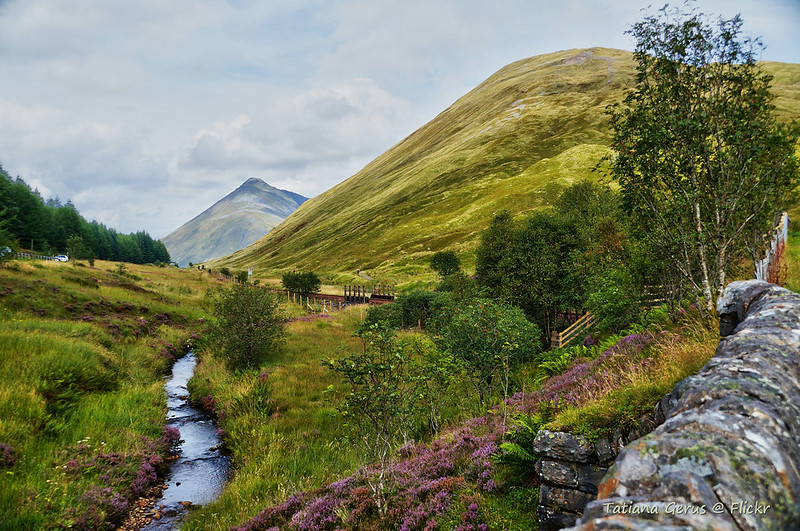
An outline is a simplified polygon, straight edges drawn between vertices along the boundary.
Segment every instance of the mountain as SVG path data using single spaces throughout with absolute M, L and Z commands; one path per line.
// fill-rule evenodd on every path
M 190 263 L 198 263 L 228 255 L 246 247 L 265 235 L 299 207 L 307 198 L 292 192 L 275 188 L 258 178 L 250 178 L 239 187 L 206 210 L 162 239 L 173 261 L 184 267 Z
M 625 89 L 633 86 L 635 65 L 631 52 L 604 48 L 557 52 L 525 59 L 504 67 L 422 127 L 375 159 L 357 174 L 303 204 L 296 212 L 254 245 L 213 263 L 240 268 L 252 266 L 276 273 L 288 267 L 334 273 L 334 282 L 348 282 L 358 268 L 386 284 L 434 277 L 428 266 L 428 255 L 440 249 L 454 249 L 469 268 L 473 262 L 475 245 L 495 213 L 506 208 L 516 216 L 550 205 L 564 187 L 579 179 L 600 177 L 593 169 L 609 151 L 611 132 L 605 107 L 621 100 Z M 779 113 L 790 116 L 800 116 L 800 65 L 765 63 L 765 70 L 775 75 L 774 85 Z

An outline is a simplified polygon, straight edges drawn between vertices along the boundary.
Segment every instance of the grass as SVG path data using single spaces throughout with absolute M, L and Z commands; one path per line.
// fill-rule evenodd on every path
M 128 266 L 129 276 L 118 274 L 114 263 L 99 262 L 93 267 L 51 262 L 12 261 L 0 268 L 0 438 L 6 457 L 0 463 L 0 529 L 62 528 L 110 529 L 121 523 L 131 502 L 155 485 L 157 470 L 165 471 L 164 456 L 171 441 L 164 436 L 166 406 L 162 379 L 173 358 L 179 355 L 203 332 L 204 300 L 209 281 L 185 271 L 147 266 Z
M 359 345 L 352 335 L 364 314 L 360 307 L 351 307 L 328 318 L 292 321 L 287 328 L 289 334 L 285 349 L 258 370 L 236 375 L 227 370 L 222 362 L 207 351 L 201 353 L 201 363 L 190 385 L 191 396 L 215 410 L 230 447 L 237 473 L 218 500 L 194 512 L 186 525 L 186 529 L 226 529 L 252 517 L 263 507 L 280 502 L 296 491 L 313 490 L 353 472 L 360 466 L 357 457 L 341 439 L 339 420 L 335 405 L 325 397 L 340 385 L 335 375 L 321 365 L 321 360 L 341 357 L 341 347 L 355 348 Z M 299 305 L 289 304 L 285 310 L 297 317 Z
M 624 366 L 610 367 L 614 374 L 611 381 L 597 386 L 592 397 L 586 400 L 581 400 L 558 411 L 547 425 L 548 429 L 582 434 L 593 440 L 600 435 L 610 433 L 615 428 L 626 430 L 637 427 L 642 417 L 652 415 L 654 404 L 673 389 L 681 380 L 698 372 L 712 357 L 718 343 L 718 335 L 702 326 L 693 325 L 691 333 L 683 329 L 679 335 L 672 332 L 658 334 L 641 359 L 627 359 Z M 609 372 L 609 364 L 604 364 L 596 369 Z M 592 377 L 581 382 L 583 386 L 591 385 Z
M 449 247 L 469 258 L 482 230 L 486 227 L 495 212 L 506 208 L 518 215 L 550 204 L 563 188 L 578 178 L 593 178 L 592 168 L 605 152 L 609 137 L 604 112 L 605 105 L 620 99 L 634 63 L 627 52 L 598 48 L 588 57 L 573 50 L 526 59 L 505 67 L 427 124 L 383 154 L 351 178 L 307 202 L 257 244 L 227 258 L 211 262 L 211 267 L 227 266 L 235 270 L 255 265 L 258 275 L 276 276 L 280 269 L 293 268 L 338 273 L 345 284 L 358 281 L 354 270 L 361 268 L 381 283 L 396 284 L 427 279 L 427 259 L 433 252 Z
M 498 447 L 512 429 L 505 421 L 505 410 L 499 408 L 469 420 L 452 411 L 440 437 L 425 438 L 405 451 L 393 466 L 398 483 L 388 492 L 396 511 L 380 521 L 373 511 L 358 456 L 343 441 L 333 400 L 344 390 L 334 374 L 321 367 L 319 360 L 342 357 L 341 346 L 360 348 L 352 334 L 363 316 L 358 309 L 327 317 L 296 318 L 290 323 L 287 348 L 257 370 L 232 373 L 209 351 L 202 352 L 202 363 L 190 385 L 193 398 L 216 412 L 232 453 L 236 470 L 234 478 L 217 501 L 192 512 L 185 529 L 228 529 L 233 526 L 273 526 L 308 525 L 331 518 L 347 529 L 347 518 L 360 518 L 364 525 L 399 525 L 413 511 L 423 523 L 434 517 L 440 530 L 468 523 L 487 523 L 490 529 L 530 529 L 535 519 L 537 489 L 527 481 L 532 466 L 506 469 Z M 713 354 L 717 341 L 716 333 L 696 324 L 697 316 L 690 312 L 679 323 L 651 316 L 662 327 L 609 338 L 596 348 L 583 348 L 567 357 L 566 371 L 536 385 L 544 357 L 524 370 L 521 379 L 531 391 L 516 394 L 508 401 L 510 418 L 533 417 L 535 425 L 575 432 L 594 438 L 618 427 L 626 430 L 637 425 L 643 416 L 652 415 L 653 405 L 681 379 L 696 372 Z M 470 397 L 457 385 L 440 398 L 470 410 Z
M 786 268 L 786 274 L 785 287 L 795 292 L 800 293 L 800 233 L 793 229 L 789 234 L 784 256 Z

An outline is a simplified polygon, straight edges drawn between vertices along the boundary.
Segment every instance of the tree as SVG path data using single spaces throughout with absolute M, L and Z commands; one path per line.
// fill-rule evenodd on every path
M 338 407 L 343 416 L 353 442 L 365 467 L 375 465 L 377 474 L 366 476 L 380 515 L 384 516 L 387 510 L 385 493 L 389 479 L 391 460 L 397 447 L 408 439 L 411 420 L 415 411 L 415 403 L 419 395 L 411 364 L 411 349 L 403 342 L 398 340 L 393 328 L 385 322 L 363 324 L 356 335 L 362 339 L 362 351 L 353 353 L 342 359 L 325 362 L 326 367 L 342 375 L 349 385 L 349 391 Z
M 491 297 L 496 296 L 495 292 L 503 283 L 505 275 L 500 264 L 503 258 L 507 253 L 513 241 L 516 230 L 509 211 L 500 211 L 493 219 L 489 227 L 482 235 L 480 244 L 476 250 L 476 273 L 480 287 L 484 289 L 485 295 Z
M 446 277 L 459 272 L 461 268 L 460 260 L 454 251 L 450 250 L 436 252 L 432 255 L 430 261 L 430 267 L 438 274 L 442 277 Z
M 527 315 L 544 330 L 547 339 L 555 328 L 557 315 L 568 309 L 582 306 L 582 286 L 576 282 L 571 273 L 573 269 L 571 256 L 574 250 L 582 249 L 579 227 L 570 219 L 560 215 L 535 212 L 527 221 L 516 236 L 512 252 L 500 263 L 508 273 L 508 280 L 504 286 L 510 300 L 522 307 Z
M 481 407 L 488 405 L 496 387 L 503 383 L 503 375 L 539 350 L 541 333 L 538 327 L 526 320 L 524 313 L 519 308 L 499 304 L 489 300 L 476 300 L 440 308 L 433 317 L 431 323 L 437 343 L 442 351 L 459 360 L 465 368 L 469 379 L 476 390 Z
M 214 312 L 216 320 L 212 330 L 212 336 L 215 346 L 231 369 L 246 369 L 258 367 L 265 359 L 279 350 L 285 337 L 284 320 L 279 308 L 280 298 L 265 288 L 245 283 L 237 283 L 228 288 L 221 289 L 213 295 Z
M 308 296 L 319 291 L 321 285 L 321 281 L 316 273 L 310 272 L 287 272 L 282 275 L 282 283 L 285 289 L 291 292 L 298 293 L 304 296 Z
M 72 260 L 74 265 L 78 259 L 85 259 L 89 257 L 88 252 L 82 237 L 76 234 L 71 234 L 66 241 L 66 247 L 67 253 Z
M 668 258 L 670 266 L 678 270 L 702 307 L 711 313 L 717 296 L 737 261 L 759 252 L 778 212 L 787 205 L 798 182 L 797 162 L 793 154 L 800 131 L 797 124 L 779 124 L 774 117 L 769 75 L 764 74 L 756 62 L 762 43 L 741 36 L 741 17 L 711 23 L 704 14 L 666 7 L 633 26 L 630 32 L 636 40 L 636 87 L 628 92 L 622 104 L 609 108 L 614 133 L 611 171 L 621 187 L 624 205 L 655 244 L 654 253 Z

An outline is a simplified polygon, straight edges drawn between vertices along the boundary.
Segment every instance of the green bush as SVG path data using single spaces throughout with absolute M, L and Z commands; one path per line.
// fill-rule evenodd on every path
M 321 281 L 317 274 L 312 272 L 287 272 L 282 275 L 282 283 L 285 289 L 290 292 L 297 293 L 307 296 L 312 294 L 318 292 L 321 286 Z
M 537 326 L 527 321 L 522 310 L 516 307 L 502 305 L 490 300 L 477 299 L 463 304 L 445 305 L 437 309 L 431 321 L 433 331 L 440 349 L 454 356 L 464 364 L 467 374 L 477 393 L 481 404 L 486 405 L 499 385 L 507 384 L 511 372 L 523 361 L 531 357 L 539 350 L 541 331 Z
M 601 331 L 613 331 L 618 330 L 635 321 L 642 315 L 642 297 L 640 292 L 636 289 L 634 281 L 629 271 L 622 267 L 608 267 L 598 276 L 594 280 L 592 289 L 588 296 L 586 306 L 598 317 L 597 328 Z
M 377 323 L 383 321 L 388 322 L 394 329 L 419 327 L 425 329 L 432 313 L 436 308 L 449 304 L 450 298 L 448 294 L 419 291 L 413 291 L 399 297 L 392 303 L 369 307 L 365 321 L 367 323 Z
M 279 308 L 280 301 L 279 297 L 263 287 L 239 283 L 227 288 L 222 288 L 213 295 L 214 312 L 216 319 L 212 332 L 213 343 L 231 369 L 245 369 L 257 367 L 268 357 L 279 350 L 285 337 L 284 320 Z
M 388 323 L 391 327 L 397 329 L 401 328 L 401 312 L 396 302 L 370 306 L 367 311 L 364 321 L 365 324 L 376 324 L 380 322 Z

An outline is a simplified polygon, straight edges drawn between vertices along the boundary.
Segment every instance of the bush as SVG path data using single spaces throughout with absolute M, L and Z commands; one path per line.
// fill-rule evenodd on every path
M 340 374 L 349 386 L 349 390 L 338 407 L 343 416 L 345 427 L 349 430 L 352 442 L 358 450 L 364 465 L 369 465 L 378 471 L 376 476 L 368 476 L 367 480 L 380 514 L 386 515 L 386 487 L 392 458 L 399 443 L 407 441 L 418 393 L 411 365 L 411 350 L 402 342 L 398 340 L 393 329 L 384 323 L 362 325 L 357 334 L 363 341 L 362 352 L 353 353 L 342 359 L 324 362 L 328 368 Z
M 245 369 L 257 367 L 270 355 L 278 351 L 285 336 L 284 325 L 285 320 L 279 309 L 279 297 L 265 288 L 247 284 L 235 284 L 228 288 L 221 289 L 213 295 L 214 313 L 217 319 L 212 332 L 213 343 L 225 359 L 230 369 Z
M 426 327 L 429 319 L 435 309 L 450 303 L 450 296 L 446 293 L 436 293 L 424 291 L 413 291 L 396 299 L 393 303 L 369 307 L 364 323 L 376 323 L 384 321 L 395 329 L 406 328 Z
M 509 374 L 519 363 L 539 351 L 541 331 L 537 326 L 527 321 L 521 309 L 515 307 L 502 305 L 489 300 L 476 299 L 465 303 L 446 306 L 439 308 L 431 322 L 440 348 L 463 362 L 470 380 L 477 392 L 481 404 L 486 405 L 498 385 L 508 382 Z
M 307 296 L 312 294 L 318 292 L 321 286 L 321 281 L 317 274 L 312 272 L 287 272 L 282 275 L 282 283 L 285 289 L 290 292 L 297 293 Z
M 450 293 L 454 299 L 464 300 L 476 297 L 477 285 L 476 281 L 468 276 L 462 271 L 457 272 L 443 277 L 441 281 L 436 287 L 436 292 Z
M 367 309 L 367 313 L 363 323 L 366 325 L 376 324 L 382 322 L 386 323 L 393 328 L 397 329 L 401 328 L 401 312 L 399 307 L 396 302 L 371 306 Z
M 593 288 L 587 299 L 586 305 L 598 318 L 597 328 L 601 331 L 616 331 L 635 321 L 642 315 L 642 294 L 636 289 L 633 277 L 621 264 L 619 268 L 607 268 L 593 280 Z

